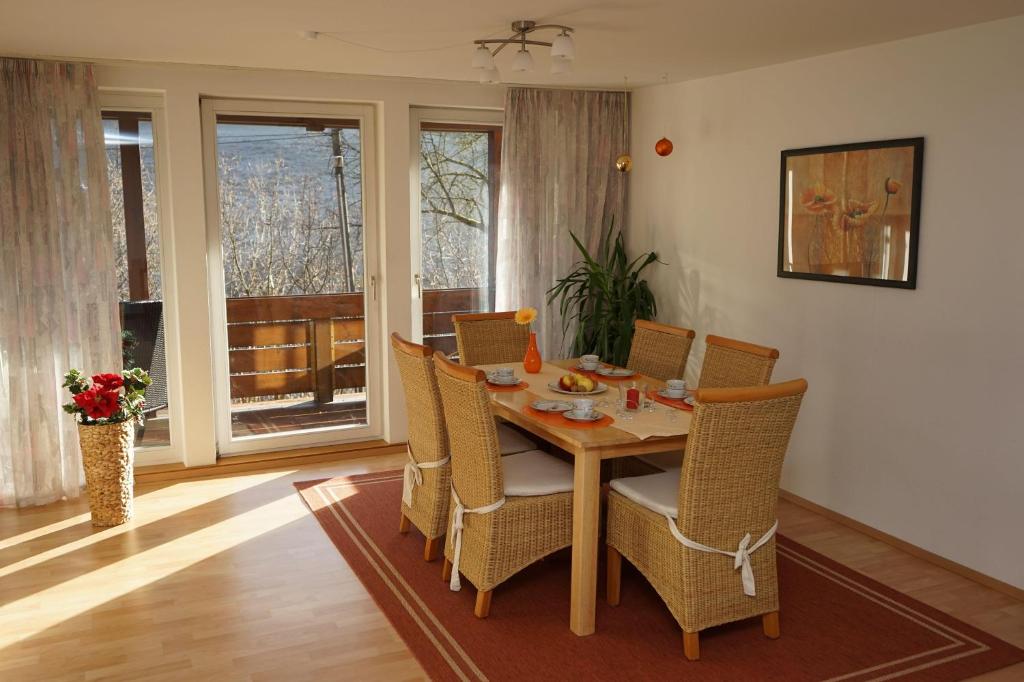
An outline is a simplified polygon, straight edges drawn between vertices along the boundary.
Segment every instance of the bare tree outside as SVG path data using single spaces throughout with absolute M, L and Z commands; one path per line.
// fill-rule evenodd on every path
M 264 126 L 218 123 L 218 174 L 220 186 L 221 231 L 226 295 L 230 297 L 274 296 L 341 293 L 362 290 L 363 252 L 361 165 L 358 130 L 346 129 L 308 132 L 293 126 Z M 333 136 L 340 138 L 340 159 L 335 160 Z
M 489 159 L 488 155 L 489 135 L 485 132 L 423 130 L 420 135 L 421 167 L 422 276 L 424 289 L 479 288 L 489 286 L 488 242 L 490 229 Z
M 294 127 L 219 124 L 230 131 L 218 143 L 222 243 L 227 297 L 347 293 L 342 253 L 342 229 L 347 217 L 352 291 L 362 290 L 363 252 L 361 165 L 358 130 L 340 130 L 345 196 L 342 204 L 338 200 L 330 131 L 306 132 Z M 479 288 L 488 286 L 488 240 L 490 214 L 488 136 L 486 132 L 423 131 L 421 135 L 421 167 L 422 273 L 425 289 Z M 143 192 L 150 299 L 161 299 L 159 224 L 152 139 L 148 121 L 140 129 Z M 107 148 L 118 284 L 122 300 L 129 300 L 124 211 L 119 146 L 112 143 Z M 114 134 L 110 138 L 116 140 L 116 121 L 106 121 Z

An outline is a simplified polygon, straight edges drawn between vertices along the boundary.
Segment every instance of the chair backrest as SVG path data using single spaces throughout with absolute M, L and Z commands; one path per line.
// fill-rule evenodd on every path
M 516 324 L 514 311 L 489 313 L 456 314 L 452 316 L 457 342 L 460 363 L 464 365 L 474 365 L 523 361 L 529 341 L 529 325 Z
M 634 325 L 634 333 L 626 367 L 634 371 L 662 380 L 682 378 L 695 334 L 693 330 L 667 325 L 645 320 L 637 320 Z
M 494 503 L 503 496 L 503 481 L 496 427 L 485 383 L 484 373 L 480 370 L 456 364 L 438 350 L 434 355 L 434 364 L 451 446 L 451 466 L 452 486 L 467 509 Z
M 706 348 L 699 383 L 699 388 L 733 388 L 768 385 L 775 364 L 780 352 L 776 349 L 709 334 L 706 338 Z
M 689 539 L 714 547 L 733 551 L 744 534 L 749 532 L 754 542 L 774 524 L 782 464 L 807 384 L 805 380 L 799 379 L 769 386 L 729 389 L 698 389 L 680 477 L 678 528 Z
M 391 334 L 391 343 L 405 394 L 408 418 L 408 440 L 410 451 L 417 462 L 431 462 L 443 459 L 448 456 L 448 443 L 446 427 L 433 361 L 433 349 L 405 340 L 397 332 Z

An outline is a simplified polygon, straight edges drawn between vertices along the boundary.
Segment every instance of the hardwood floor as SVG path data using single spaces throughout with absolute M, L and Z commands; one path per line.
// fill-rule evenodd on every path
M 21 511 L 0 510 L 0 680 L 182 679 L 283 680 L 320 679 L 401 680 L 425 678 L 425 674 L 306 509 L 291 485 L 292 481 L 399 468 L 405 455 L 384 455 L 371 458 L 295 466 L 211 478 L 143 483 L 137 489 L 136 518 L 128 528 L 92 529 L 84 499 Z M 814 549 L 1019 646 L 1024 646 L 1024 603 L 977 584 L 800 507 L 785 502 L 780 505 L 780 531 Z M 1024 664 L 979 678 L 990 681 L 1024 679 Z

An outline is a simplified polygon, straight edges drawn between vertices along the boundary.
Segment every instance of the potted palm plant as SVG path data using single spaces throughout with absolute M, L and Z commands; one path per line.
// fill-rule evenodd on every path
M 139 368 L 115 373 L 96 374 L 88 378 L 75 368 L 65 374 L 63 386 L 72 393 L 72 401 L 62 406 L 66 413 L 78 415 L 78 428 L 92 521 L 94 526 L 112 526 L 127 522 L 133 514 L 133 471 L 135 427 L 142 420 L 145 390 L 153 382 L 146 372 Z
M 571 333 L 571 355 L 575 357 L 587 353 L 597 354 L 606 362 L 621 366 L 627 361 L 632 341 L 634 324 L 637 319 L 653 320 L 657 313 L 656 302 L 646 280 L 640 276 L 648 266 L 658 261 L 657 253 L 649 252 L 629 261 L 621 231 L 616 231 L 614 217 L 602 238 L 596 253 L 590 254 L 574 233 L 570 234 L 581 256 L 574 270 L 548 290 L 548 304 L 558 303 L 563 324 L 563 333 L 567 341 Z

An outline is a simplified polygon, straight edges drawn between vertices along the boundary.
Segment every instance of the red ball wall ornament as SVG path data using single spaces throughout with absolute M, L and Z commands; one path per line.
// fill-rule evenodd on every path
M 673 143 L 667 138 L 663 137 L 655 143 L 655 152 L 660 156 L 665 157 L 671 154 L 673 150 Z

